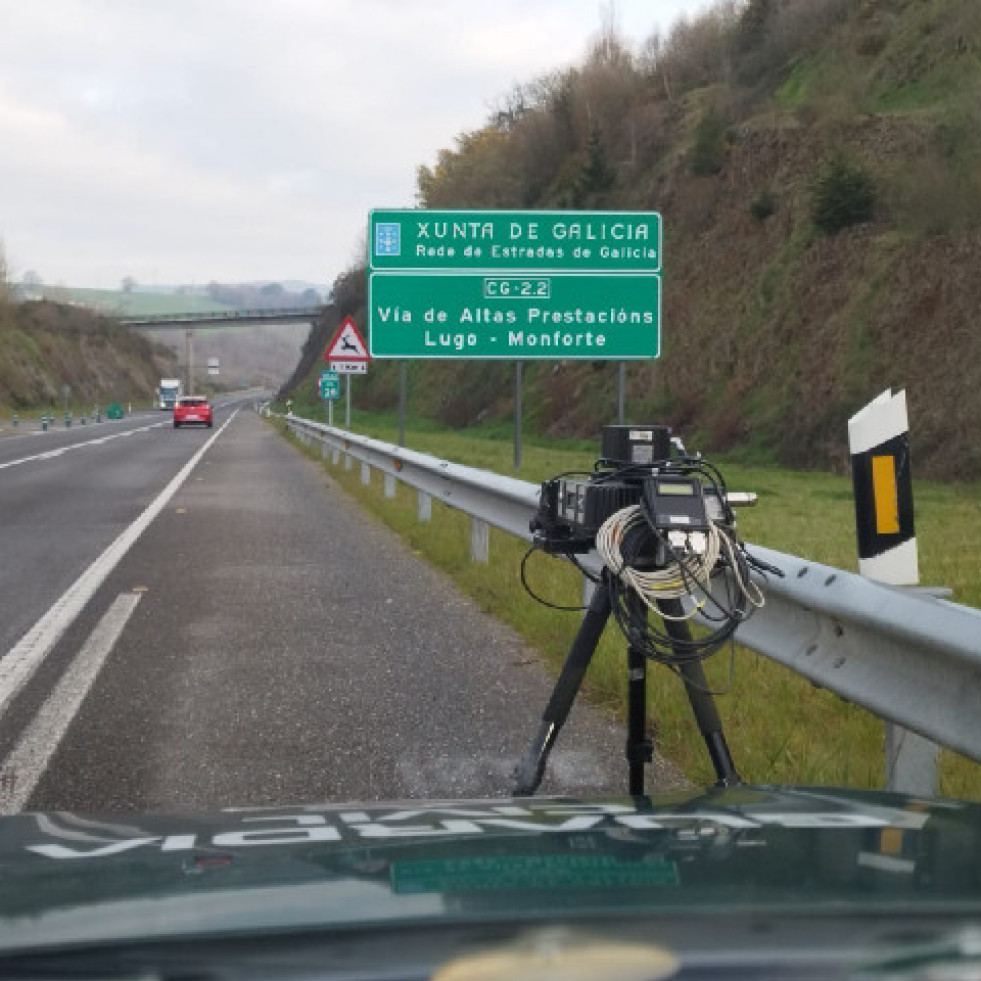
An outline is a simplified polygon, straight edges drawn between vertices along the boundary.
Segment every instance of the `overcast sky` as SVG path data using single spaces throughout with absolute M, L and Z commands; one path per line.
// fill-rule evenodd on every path
M 621 33 L 636 51 L 650 34 L 713 5 L 707 0 L 575 0 L 171 0 L 0 0 L 0 229 L 12 280 L 34 270 L 48 283 L 116 288 L 126 275 L 144 284 L 293 278 L 327 285 L 356 257 L 369 208 L 414 206 L 416 168 L 429 163 L 462 132 L 480 127 L 506 92 L 555 68 L 578 64 L 611 9 Z

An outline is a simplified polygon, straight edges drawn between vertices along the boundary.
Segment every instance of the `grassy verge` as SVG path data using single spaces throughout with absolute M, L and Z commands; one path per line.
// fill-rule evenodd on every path
M 716 653 L 706 666 L 711 683 L 727 692 L 717 698 L 727 736 L 742 776 L 753 781 L 871 787 L 883 785 L 882 723 L 864 710 L 808 683 L 789 670 L 749 650 Z M 385 498 L 378 473 L 367 487 L 360 484 L 360 470 L 329 466 L 325 465 L 336 482 L 405 539 L 418 554 L 445 571 L 486 610 L 522 634 L 557 671 L 578 627 L 578 614 L 553 611 L 531 600 L 520 584 L 519 567 L 526 545 L 492 530 L 490 563 L 482 566 L 469 560 L 467 517 L 434 501 L 432 523 L 416 521 L 414 491 L 399 484 L 394 498 Z M 738 513 L 743 539 L 845 569 L 856 568 L 854 523 L 849 479 L 825 474 L 742 466 L 718 460 L 732 490 L 753 490 L 759 495 L 758 507 Z M 952 587 L 955 601 L 981 607 L 981 567 L 976 543 L 981 535 L 977 486 L 918 482 L 915 487 L 922 582 Z M 425 428 L 412 430 L 405 440 L 411 447 L 474 466 L 536 482 L 562 471 L 591 467 L 596 447 L 525 442 L 516 472 L 511 441 Z M 679 682 L 667 669 L 656 668 L 650 672 L 651 721 L 660 750 L 697 783 L 710 782 L 712 772 Z M 624 640 L 612 625 L 607 631 L 587 674 L 587 695 L 622 713 L 625 678 Z M 579 600 L 579 577 L 568 564 L 537 554 L 529 564 L 528 576 L 536 592 L 554 602 L 573 605 Z M 941 794 L 952 797 L 981 800 L 981 766 L 947 751 L 942 754 Z M 352 429 L 392 442 L 397 434 L 390 418 L 356 414 Z

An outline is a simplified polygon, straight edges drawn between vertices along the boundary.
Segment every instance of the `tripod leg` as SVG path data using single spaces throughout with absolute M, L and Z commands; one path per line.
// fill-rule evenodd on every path
M 539 730 L 515 771 L 515 796 L 527 796 L 533 794 L 542 781 L 548 756 L 561 728 L 565 723 L 584 676 L 611 612 L 609 592 L 604 573 L 604 580 L 596 589 L 563 666 L 543 715 Z
M 680 670 L 688 698 L 717 776 L 717 784 L 724 787 L 741 783 L 723 733 L 721 720 L 701 664 L 697 661 L 690 661 L 681 665 Z M 684 641 L 691 640 L 690 628 L 686 621 L 665 618 L 663 622 L 667 633 L 674 639 Z M 658 608 L 672 617 L 677 617 L 684 612 L 682 601 L 675 599 L 658 600 Z
M 627 705 L 628 709 L 626 755 L 628 763 L 628 792 L 633 796 L 642 796 L 644 792 L 644 765 L 653 760 L 653 745 L 647 731 L 647 659 L 643 649 L 639 646 L 628 642 L 627 655 Z M 647 606 L 635 593 L 629 593 L 627 602 L 632 608 L 632 615 L 646 621 Z

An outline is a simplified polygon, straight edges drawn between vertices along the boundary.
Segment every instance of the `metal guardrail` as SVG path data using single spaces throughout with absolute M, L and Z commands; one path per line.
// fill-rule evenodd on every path
M 889 721 L 981 762 L 981 611 L 933 596 L 927 591 L 885 585 L 852 573 L 752 544 L 750 552 L 784 572 L 784 577 L 769 576 L 766 581 L 766 605 L 736 631 L 736 641 Z M 323 449 L 383 472 L 393 488 L 396 479 L 511 535 L 530 541 L 529 522 L 538 505 L 538 485 L 445 460 L 289 415 L 286 425 L 303 440 L 321 442 Z

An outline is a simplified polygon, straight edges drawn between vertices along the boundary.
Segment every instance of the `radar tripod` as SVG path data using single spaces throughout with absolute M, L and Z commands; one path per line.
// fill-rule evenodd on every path
M 610 571 L 604 568 L 601 582 L 595 590 L 543 714 L 540 728 L 515 771 L 515 796 L 532 795 L 542 781 L 549 754 L 568 716 L 604 629 L 612 613 Z M 647 656 L 637 644 L 627 641 L 627 727 L 626 756 L 628 764 L 628 792 L 633 796 L 644 795 L 644 764 L 653 760 L 653 745 L 646 726 L 647 688 Z M 683 680 L 687 696 L 716 773 L 718 786 L 731 786 L 741 782 L 728 749 L 718 712 L 700 661 L 693 659 L 679 659 L 678 671 Z M 664 619 L 665 630 L 672 639 L 682 643 L 691 637 L 687 621 L 676 619 L 684 610 L 679 599 L 659 599 L 656 604 Z M 639 595 L 632 591 L 626 599 L 638 616 L 645 617 L 648 608 Z

